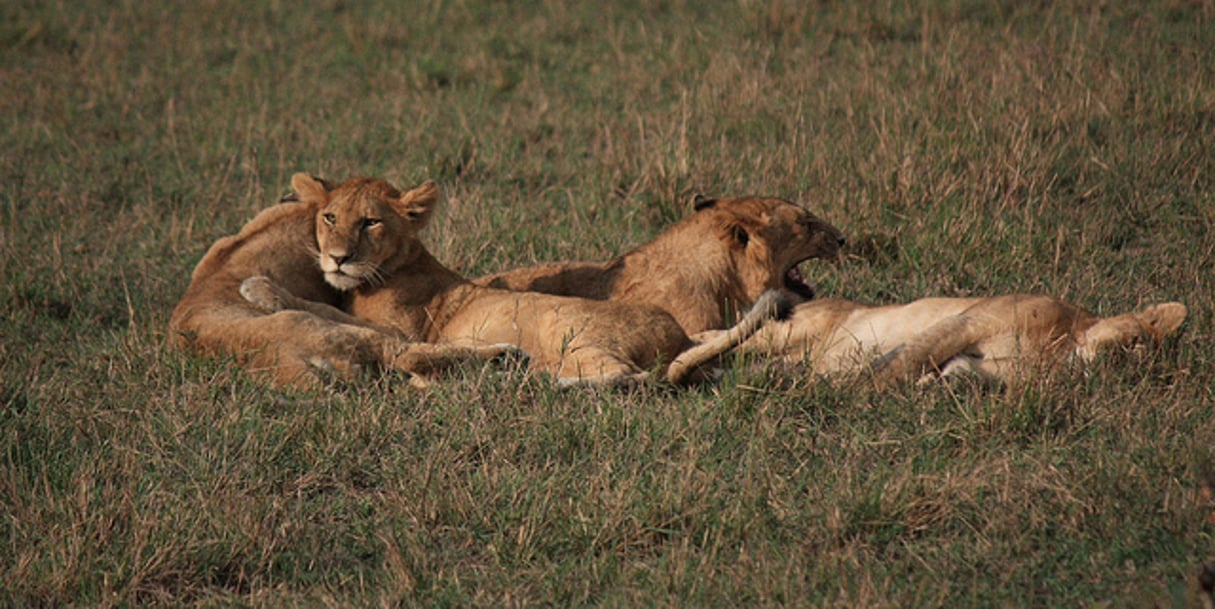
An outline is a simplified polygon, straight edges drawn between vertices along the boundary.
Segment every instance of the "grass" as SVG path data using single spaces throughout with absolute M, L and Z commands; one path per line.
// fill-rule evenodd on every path
M 8 2 L 0 20 L 0 544 L 0 604 L 27 606 L 533 605 L 668 606 L 1201 606 L 1196 576 L 1213 554 L 1214 379 L 1211 298 L 1215 292 L 1215 13 L 1209 3 L 1165 0 L 1131 6 L 952 1 L 827 4 L 772 1 L 568 3 L 427 2 L 412 7 L 356 0 L 321 2 L 104 3 Z M 426 240 L 443 261 L 471 275 L 540 260 L 606 257 L 644 241 L 687 212 L 691 194 L 769 194 L 799 201 L 838 225 L 852 241 L 842 265 L 806 265 L 823 294 L 881 303 L 937 295 L 1047 292 L 1107 314 L 1154 301 L 1181 300 L 1191 307 L 1185 333 L 1160 352 L 997 392 L 961 384 L 878 392 L 864 383 L 826 384 L 739 361 L 717 386 L 601 394 L 560 391 L 514 367 L 463 369 L 431 393 L 410 392 L 395 377 L 323 394 L 273 390 L 249 379 L 230 362 L 199 359 L 167 348 L 164 325 L 204 249 L 280 196 L 296 170 L 337 178 L 381 174 L 401 184 L 439 179 L 448 197 Z

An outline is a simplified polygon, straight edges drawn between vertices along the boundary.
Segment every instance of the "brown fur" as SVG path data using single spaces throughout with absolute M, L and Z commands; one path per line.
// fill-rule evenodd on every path
M 718 200 L 697 197 L 694 213 L 649 242 L 610 261 L 549 263 L 490 275 L 474 280 L 480 285 L 522 291 L 530 291 L 659 307 L 671 314 L 688 334 L 726 327 L 737 312 L 747 310 L 766 290 L 786 288 L 806 299 L 814 295 L 796 271 L 798 264 L 810 258 L 831 258 L 837 255 L 844 238 L 838 230 L 795 204 L 776 198 L 748 197 Z
M 422 375 L 462 359 L 492 356 L 503 352 L 503 347 L 480 350 L 440 350 L 431 345 L 410 344 L 399 337 L 333 308 L 340 302 L 340 293 L 326 283 L 316 267 L 314 236 L 317 205 L 303 202 L 284 202 L 260 213 L 234 236 L 225 237 L 213 244 L 194 270 L 191 282 L 172 314 L 169 325 L 170 340 L 178 346 L 211 355 L 234 355 L 245 367 L 281 385 L 311 385 L 326 377 L 351 378 L 366 369 L 395 368 Z M 261 275 L 283 287 L 285 293 L 298 299 L 301 309 L 269 313 L 247 301 L 238 290 L 243 279 Z
M 789 362 L 804 362 L 816 373 L 824 375 L 852 374 L 870 369 L 883 379 L 925 375 L 921 379 L 966 372 L 1008 383 L 1027 371 L 1071 360 L 1088 362 L 1105 350 L 1142 341 L 1157 342 L 1177 331 L 1187 315 L 1186 307 L 1178 302 L 1153 305 L 1138 312 L 1106 318 L 1098 317 L 1076 306 L 1051 297 L 1034 295 L 1010 295 L 984 298 L 927 298 L 900 305 L 870 306 L 844 300 L 826 299 L 799 304 L 787 321 L 770 323 L 742 346 L 744 350 L 777 356 Z
M 784 298 L 775 292 L 764 295 L 739 325 L 701 345 L 691 340 L 670 315 L 657 308 L 489 288 L 475 285 L 437 261 L 415 236 L 427 221 L 439 196 L 433 181 L 401 194 L 380 178 L 353 178 L 332 189 L 302 173 L 292 180 L 300 199 L 318 204 L 317 224 L 318 261 L 328 283 L 348 291 L 347 311 L 375 323 L 390 326 L 418 340 L 457 345 L 516 344 L 530 355 L 531 366 L 553 374 L 560 383 L 614 384 L 645 379 L 649 369 L 659 367 L 665 380 L 676 383 L 685 381 L 702 364 L 740 343 L 772 315 Z M 263 306 L 294 306 L 291 298 L 277 302 L 258 302 Z

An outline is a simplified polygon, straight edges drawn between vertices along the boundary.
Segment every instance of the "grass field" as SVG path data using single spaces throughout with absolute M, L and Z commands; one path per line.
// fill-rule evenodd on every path
M 1215 556 L 1215 344 L 1215 5 L 1198 0 L 1133 3 L 671 1 L 600 3 L 463 1 L 17 2 L 0 5 L 0 606 L 877 606 L 1202 607 L 1197 575 Z M 616 393 L 561 392 L 515 366 L 462 369 L 431 393 L 409 392 L 398 377 L 335 392 L 284 392 L 258 384 L 230 362 L 201 359 L 168 347 L 165 323 L 205 248 L 278 199 L 297 170 L 334 178 L 378 174 L 403 185 L 436 178 L 448 197 L 424 239 L 443 262 L 472 275 L 541 260 L 604 258 L 645 241 L 688 211 L 690 195 L 766 194 L 796 200 L 840 227 L 851 239 L 843 263 L 804 265 L 821 294 L 875 302 L 1024 291 L 1052 293 L 1104 314 L 1175 299 L 1191 307 L 1184 334 L 1144 360 L 1109 359 L 1088 375 L 1070 374 L 1001 391 L 958 384 L 878 391 L 862 382 L 829 384 L 738 361 L 715 386 Z

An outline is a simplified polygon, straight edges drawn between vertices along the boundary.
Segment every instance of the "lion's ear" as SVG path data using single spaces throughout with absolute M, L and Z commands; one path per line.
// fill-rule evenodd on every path
M 708 197 L 699 193 L 693 197 L 693 207 L 695 211 L 699 211 L 705 209 L 713 207 L 717 203 L 717 199 Z
M 716 216 L 716 222 L 719 238 L 731 247 L 744 248 L 749 245 L 753 238 L 758 234 L 762 235 L 764 226 L 753 218 L 735 214 L 724 214 Z
M 735 220 L 723 222 L 718 225 L 719 237 L 731 247 L 744 248 L 748 245 L 751 239 L 751 235 L 745 223 L 739 222 Z
M 401 216 L 420 226 L 426 225 L 438 201 L 440 194 L 437 184 L 432 180 L 427 180 L 413 189 L 403 192 L 393 206 Z
M 307 173 L 300 172 L 293 175 L 291 181 L 292 188 L 298 196 L 298 200 L 305 202 L 325 201 L 326 193 L 330 189 L 326 182 Z
M 750 234 L 742 225 L 734 225 L 731 229 L 731 235 L 735 242 L 744 247 L 750 242 Z

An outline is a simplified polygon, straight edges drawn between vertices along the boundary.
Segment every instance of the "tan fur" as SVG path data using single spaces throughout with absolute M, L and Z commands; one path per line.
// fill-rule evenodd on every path
M 701 345 L 689 339 L 672 316 L 657 308 L 488 288 L 474 284 L 439 263 L 416 237 L 438 201 L 437 187 L 431 181 L 402 194 L 380 178 L 352 178 L 333 190 L 301 173 L 292 182 L 303 201 L 319 201 L 316 228 L 319 264 L 329 284 L 349 291 L 345 306 L 351 314 L 398 330 L 415 339 L 444 344 L 469 345 L 511 343 L 529 353 L 531 366 L 554 375 L 560 383 L 612 384 L 644 380 L 649 369 L 660 368 L 664 379 L 674 383 L 685 382 L 698 367 L 740 343 L 769 319 L 784 297 L 775 292 L 764 295 L 737 327 Z M 293 306 L 291 299 L 259 299 L 263 307 Z
M 474 280 L 480 285 L 522 291 L 530 291 L 659 307 L 671 314 L 688 334 L 726 327 L 737 312 L 746 310 L 768 289 L 791 288 L 805 299 L 813 296 L 796 271 L 798 264 L 810 258 L 835 258 L 844 239 L 838 230 L 795 204 L 776 198 L 749 197 L 720 200 L 697 198 L 695 212 L 648 243 L 607 262 L 575 262 L 551 263 L 493 274 Z
M 844 300 L 826 299 L 799 304 L 787 321 L 770 323 L 742 346 L 743 350 L 778 356 L 789 362 L 804 362 L 820 375 L 854 374 L 869 369 L 881 380 L 926 375 L 922 378 L 970 372 L 985 378 L 1009 382 L 1026 373 L 1067 361 L 1088 362 L 1107 349 L 1143 341 L 1157 342 L 1177 331 L 1187 315 L 1186 307 L 1178 302 L 1153 305 L 1138 312 L 1107 318 L 1097 317 L 1076 306 L 1051 297 L 1034 295 L 1010 295 L 984 298 L 927 298 L 900 305 L 870 306 Z
M 194 270 L 191 282 L 172 314 L 169 325 L 170 340 L 178 346 L 211 355 L 231 355 L 249 369 L 279 384 L 306 386 L 331 377 L 352 378 L 367 369 L 398 368 L 421 376 L 461 360 L 499 355 L 506 349 L 502 346 L 476 350 L 441 350 L 432 345 L 412 344 L 365 321 L 348 316 L 333 306 L 340 302 L 340 294 L 325 282 L 316 265 L 314 238 L 317 203 L 284 202 L 260 213 L 234 236 L 225 237 L 213 244 Z M 249 303 L 239 291 L 243 279 L 261 275 L 283 287 L 284 294 L 299 299 L 297 310 L 270 313 Z M 420 376 L 415 376 L 415 384 L 425 384 Z

